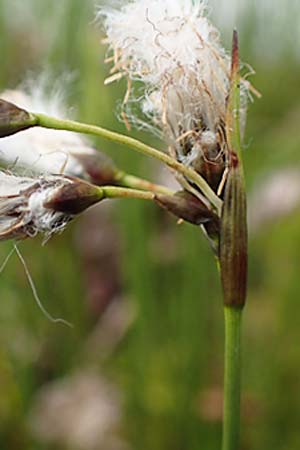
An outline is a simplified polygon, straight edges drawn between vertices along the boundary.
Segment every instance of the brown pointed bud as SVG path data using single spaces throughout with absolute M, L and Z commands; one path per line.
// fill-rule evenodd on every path
M 100 189 L 89 183 L 74 178 L 68 177 L 73 182 L 55 190 L 53 193 L 42 205 L 46 208 L 57 212 L 61 212 L 70 215 L 75 215 L 81 213 L 86 209 L 102 200 L 104 196 Z
M 239 76 L 240 65 L 239 58 L 239 48 L 238 37 L 238 33 L 236 29 L 235 28 L 233 32 L 232 49 L 231 69 L 231 77 Z
M 112 160 L 108 156 L 98 151 L 93 154 L 91 153 L 74 154 L 74 156 L 81 164 L 83 168 L 88 176 L 91 183 L 95 184 L 99 186 L 109 184 L 114 184 L 117 170 Z
M 236 154 L 232 152 L 231 157 L 230 169 L 225 189 L 224 201 L 221 221 L 220 244 L 220 261 L 221 275 L 224 297 L 224 302 L 225 306 L 243 307 L 245 303 L 247 283 L 247 238 L 246 197 L 244 184 L 243 173 L 239 160 Z
M 155 200 L 159 205 L 173 214 L 179 218 L 196 225 L 206 224 L 210 222 L 214 223 L 217 228 L 219 220 L 216 214 L 207 207 L 202 201 L 192 194 L 186 191 L 178 191 L 175 195 L 171 195 L 155 194 Z
M 37 125 L 37 119 L 33 115 L 11 103 L 4 100 L 0 98 L 0 138 L 6 137 L 16 133 L 23 130 L 30 128 Z

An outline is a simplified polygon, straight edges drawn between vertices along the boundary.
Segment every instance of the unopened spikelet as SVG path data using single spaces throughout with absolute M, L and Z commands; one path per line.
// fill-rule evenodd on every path
M 172 195 L 160 194 L 156 194 L 154 200 L 163 208 L 167 210 L 179 218 L 191 223 L 195 225 L 201 225 L 209 223 L 213 223 L 215 229 L 218 230 L 219 226 L 219 219 L 217 215 L 212 211 L 198 198 L 190 193 L 186 191 L 180 191 Z
M 129 87 L 125 100 L 130 106 L 135 102 L 141 104 L 143 112 L 153 124 L 162 130 L 172 153 L 179 161 L 194 168 L 206 179 L 213 189 L 217 191 L 222 179 L 225 165 L 226 142 L 225 131 L 226 107 L 230 86 L 230 59 L 221 45 L 218 31 L 207 18 L 206 0 L 134 0 L 117 9 L 107 8 L 100 9 L 100 16 L 103 20 L 110 51 L 112 51 L 114 64 L 107 82 L 126 76 L 129 81 Z M 244 110 L 240 115 L 244 118 L 248 91 L 248 85 L 242 79 L 242 102 Z M 135 79 L 143 83 L 140 91 L 134 99 L 134 90 L 129 88 Z
M 74 178 L 63 176 L 44 176 L 37 178 L 22 177 L 16 176 L 0 171 L 0 240 L 17 239 L 23 239 L 27 237 L 33 237 L 39 233 L 43 233 L 47 237 L 54 233 L 63 231 L 69 221 L 85 209 L 101 200 L 102 196 L 100 189 L 84 181 Z
M 6 137 L 35 126 L 37 124 L 37 120 L 31 114 L 26 111 L 7 101 L 0 99 L 0 138 Z
M 52 130 L 36 127 L 28 129 L 27 122 L 31 116 L 27 111 L 43 113 L 61 118 L 65 118 L 65 109 L 62 97 L 58 92 L 51 92 L 47 95 L 42 84 L 38 82 L 28 89 L 28 93 L 22 90 L 12 90 L 3 92 L 0 96 L 3 104 L 12 105 L 16 110 L 23 111 L 24 127 L 20 121 L 18 131 L 25 129 L 27 130 L 9 137 L 9 132 L 0 141 L 0 162 L 7 167 L 16 170 L 25 169 L 33 174 L 64 174 L 85 179 L 99 185 L 113 182 L 115 174 L 115 168 L 110 158 L 94 149 L 88 140 L 75 133 L 59 130 Z M 0 131 L 2 126 L 0 115 Z M 8 123 L 2 125 L 8 127 Z M 15 126 L 13 121 L 11 127 Z

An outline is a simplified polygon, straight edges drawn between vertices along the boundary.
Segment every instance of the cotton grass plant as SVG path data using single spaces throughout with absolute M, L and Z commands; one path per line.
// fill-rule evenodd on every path
M 57 231 L 62 231 L 70 220 L 89 207 L 107 198 L 138 198 L 153 201 L 174 214 L 177 218 L 201 227 L 210 244 L 216 258 L 222 284 L 225 324 L 225 352 L 223 450 L 237 450 L 239 446 L 241 349 L 240 344 L 241 320 L 246 297 L 247 277 L 247 243 L 246 198 L 241 147 L 242 132 L 245 126 L 247 101 L 255 91 L 246 79 L 241 76 L 237 32 L 233 33 L 233 43 L 231 56 L 222 47 L 218 31 L 208 19 L 206 1 L 172 0 L 135 0 L 118 8 L 102 7 L 97 14 L 105 29 L 108 48 L 107 62 L 112 64 L 105 84 L 124 78 L 128 81 L 121 114 L 127 127 L 138 124 L 160 135 L 169 151 L 163 152 L 131 137 L 96 126 L 73 121 L 34 107 L 34 94 L 17 91 L 3 93 L 0 108 L 1 160 L 14 170 L 30 170 L 30 177 L 2 171 L 0 189 L 1 239 L 19 239 L 33 236 L 40 232 L 48 236 Z M 89 142 L 75 133 L 97 136 L 156 159 L 171 169 L 181 185 L 181 191 L 177 192 L 119 170 L 105 157 L 101 158 Z

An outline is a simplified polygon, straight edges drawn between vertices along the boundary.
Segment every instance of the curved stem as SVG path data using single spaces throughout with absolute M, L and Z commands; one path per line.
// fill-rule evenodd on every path
M 240 422 L 241 371 L 241 336 L 242 308 L 233 306 L 224 306 L 225 332 L 225 358 L 224 381 L 223 437 L 222 450 L 238 450 L 239 446 Z
M 125 145 L 139 152 L 152 157 L 162 162 L 184 176 L 197 185 L 207 199 L 216 209 L 220 215 L 222 205 L 222 201 L 214 192 L 203 178 L 199 174 L 189 167 L 187 167 L 177 161 L 177 160 L 166 154 L 133 138 L 93 125 L 85 124 L 74 121 L 55 118 L 41 114 L 33 114 L 37 121 L 37 125 L 45 128 L 58 129 L 94 135 L 114 142 L 123 145 Z

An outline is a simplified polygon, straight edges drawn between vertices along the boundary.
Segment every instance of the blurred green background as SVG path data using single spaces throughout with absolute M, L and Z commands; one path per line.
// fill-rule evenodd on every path
M 149 204 L 130 200 L 97 206 L 69 226 L 63 235 L 54 237 L 44 246 L 39 238 L 20 243 L 19 247 L 26 261 L 40 297 L 48 311 L 73 323 L 74 329 L 49 322 L 37 307 L 20 261 L 14 254 L 0 276 L 0 450 L 99 450 L 214 450 L 220 448 L 221 426 L 223 351 L 223 325 L 219 279 L 211 252 L 197 227 L 176 224 L 176 220 Z M 250 105 L 244 156 L 251 211 L 249 294 L 244 321 L 242 450 L 294 450 L 300 447 L 300 244 L 299 189 L 292 192 L 288 182 L 282 187 L 279 183 L 282 171 L 289 177 L 289 169 L 300 170 L 300 88 L 299 3 L 293 2 L 221 2 L 215 1 L 217 21 L 220 25 L 225 44 L 229 49 L 231 29 L 236 23 L 240 33 L 242 58 L 253 66 L 257 73 L 251 80 L 264 97 Z M 62 79 L 72 73 L 72 82 L 68 87 L 69 106 L 75 109 L 78 118 L 125 132 L 125 128 L 116 118 L 116 104 L 124 95 L 125 83 L 102 86 L 109 69 L 103 62 L 105 54 L 100 27 L 94 22 L 95 6 L 91 0 L 0 0 L 0 89 L 14 88 L 31 72 L 33 76 L 45 70 Z M 153 162 L 128 150 L 100 141 L 94 141 L 95 145 L 109 154 L 126 170 L 155 180 L 159 171 Z M 270 176 L 273 176 L 272 211 L 264 194 Z M 1 243 L 0 256 L 3 262 L 12 247 L 12 243 Z M 161 146 L 152 135 L 131 133 L 154 145 Z M 161 183 L 171 178 L 164 168 L 159 175 Z M 286 201 L 291 196 L 297 200 L 286 206 Z

